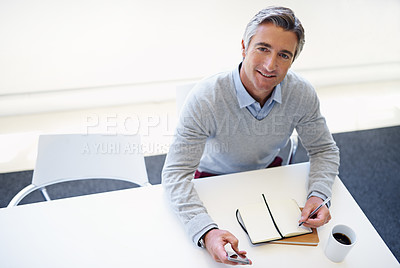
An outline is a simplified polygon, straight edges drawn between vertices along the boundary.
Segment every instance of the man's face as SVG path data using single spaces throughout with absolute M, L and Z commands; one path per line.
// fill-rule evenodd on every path
M 283 80 L 292 64 L 297 44 L 297 36 L 292 32 L 286 31 L 282 28 L 278 27 L 271 23 L 265 23 L 258 26 L 256 33 L 252 38 L 246 52 L 242 40 L 242 55 L 244 58 L 240 75 L 242 81 L 245 87 L 252 96 L 258 101 L 257 96 L 263 96 L 268 97 L 271 93 L 275 86 L 279 84 Z

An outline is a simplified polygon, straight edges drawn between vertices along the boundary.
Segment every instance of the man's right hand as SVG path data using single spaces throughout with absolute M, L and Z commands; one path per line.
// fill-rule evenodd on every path
M 238 239 L 234 235 L 229 232 L 225 230 L 216 229 L 212 229 L 205 235 L 203 239 L 205 246 L 207 250 L 214 259 L 215 261 L 227 264 L 234 265 L 238 265 L 238 263 L 227 260 L 227 253 L 224 246 L 229 243 L 234 251 L 239 255 L 245 255 L 248 253 L 245 251 L 239 251 L 238 246 Z M 252 264 L 251 259 L 249 264 Z

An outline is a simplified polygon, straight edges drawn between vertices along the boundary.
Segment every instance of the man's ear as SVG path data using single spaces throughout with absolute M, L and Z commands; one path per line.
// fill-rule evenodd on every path
M 241 43 L 242 49 L 241 47 L 242 53 L 243 60 L 245 58 L 246 54 L 246 50 L 244 42 L 244 41 L 243 39 Z

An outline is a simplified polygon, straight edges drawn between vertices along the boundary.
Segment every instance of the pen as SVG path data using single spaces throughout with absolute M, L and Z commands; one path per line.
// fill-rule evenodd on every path
M 311 218 L 321 207 L 325 205 L 329 202 L 331 198 L 329 197 L 315 209 L 311 212 L 307 219 Z M 304 221 L 300 223 L 299 226 L 299 227 L 304 223 L 306 222 Z

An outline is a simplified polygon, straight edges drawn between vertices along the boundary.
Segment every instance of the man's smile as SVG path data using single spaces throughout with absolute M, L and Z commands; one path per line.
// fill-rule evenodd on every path
M 275 76 L 277 75 L 264 73 L 260 71 L 257 72 L 259 73 L 263 76 L 267 78 L 268 78 L 277 77 Z

